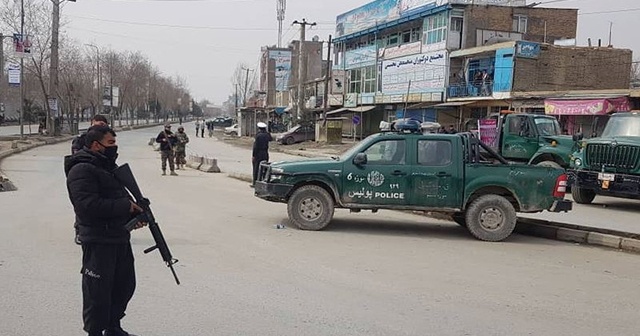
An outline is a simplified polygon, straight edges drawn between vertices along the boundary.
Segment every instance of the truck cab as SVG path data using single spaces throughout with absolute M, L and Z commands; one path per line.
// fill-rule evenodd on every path
M 630 112 L 620 112 L 612 115 L 600 137 L 583 140 L 580 147 L 572 156 L 570 173 L 573 183 L 572 188 L 572 196 L 577 203 L 584 204 L 589 204 L 595 199 L 596 195 L 635 199 L 640 199 L 640 110 Z
M 422 134 L 419 123 L 410 121 L 396 124 L 395 130 L 371 135 L 338 158 L 266 163 L 262 164 L 255 187 L 255 196 L 268 201 L 286 203 L 289 220 L 301 230 L 320 230 L 329 224 L 336 208 L 344 208 L 356 213 L 367 209 L 376 212 L 381 209 L 430 211 L 450 214 L 457 223 L 465 227 L 477 239 L 488 241 L 499 241 L 507 238 L 515 228 L 517 212 L 530 213 L 545 211 L 561 212 L 571 210 L 571 202 L 564 200 L 568 178 L 562 169 L 510 163 L 469 133 L 449 134 Z M 498 162 L 484 158 L 483 151 L 491 154 Z
M 482 120 L 480 127 L 480 136 L 482 140 L 487 135 L 495 140 L 491 145 L 493 149 L 506 159 L 510 161 L 560 168 L 568 168 L 570 163 L 570 156 L 577 149 L 575 141 L 581 138 L 564 135 L 556 118 L 551 116 L 528 114 L 516 114 L 509 111 L 492 115 L 489 120 L 494 120 L 495 130 L 482 126 Z

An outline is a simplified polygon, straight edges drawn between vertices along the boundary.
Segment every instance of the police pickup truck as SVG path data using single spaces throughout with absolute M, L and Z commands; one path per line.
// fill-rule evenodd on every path
M 366 210 L 376 212 L 381 209 L 402 210 L 416 210 L 449 213 L 458 224 L 466 227 L 475 238 L 486 241 L 501 241 L 510 236 L 515 229 L 517 212 L 532 213 L 545 211 L 564 212 L 572 210 L 572 203 L 564 199 L 567 185 L 567 177 L 563 170 L 557 168 L 510 163 L 469 133 L 449 134 L 422 134 L 419 121 L 401 120 L 395 124 L 394 130 L 371 135 L 338 158 L 266 163 L 261 164 L 258 180 L 255 184 L 255 196 L 268 201 L 287 203 L 289 221 L 302 230 L 321 230 L 331 223 L 335 208 L 345 208 L 355 212 Z

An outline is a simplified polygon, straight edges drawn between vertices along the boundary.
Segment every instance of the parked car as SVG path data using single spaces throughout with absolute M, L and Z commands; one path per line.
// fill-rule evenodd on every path
M 397 131 L 371 135 L 339 158 L 284 162 L 262 163 L 255 187 L 255 196 L 268 201 L 286 203 L 290 222 L 302 230 L 321 230 L 330 223 L 336 208 L 345 208 L 357 213 L 365 209 L 375 212 L 381 209 L 431 211 L 452 214 L 454 221 L 465 228 L 477 239 L 487 241 L 501 241 L 510 236 L 515 229 L 517 213 L 564 212 L 572 210 L 572 203 L 564 199 L 567 185 L 567 176 L 563 170 L 554 167 L 511 163 L 469 133 L 447 134 L 423 134 L 417 122 L 408 133 L 396 126 Z M 482 155 L 482 148 L 499 161 L 489 160 Z
M 315 130 L 313 126 L 307 125 L 299 125 L 286 132 L 276 137 L 276 141 L 282 144 L 290 145 L 301 142 L 308 141 L 315 141 Z
M 224 134 L 232 136 L 238 136 L 239 132 L 239 129 L 238 124 L 234 124 L 234 125 L 225 128 L 224 133 Z
M 212 120 L 212 122 L 214 127 L 229 127 L 233 125 L 235 123 L 234 122 L 233 118 L 227 117 L 217 117 Z

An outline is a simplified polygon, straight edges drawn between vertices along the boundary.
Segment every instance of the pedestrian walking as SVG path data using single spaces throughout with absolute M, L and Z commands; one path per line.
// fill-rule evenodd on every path
M 86 139 L 87 131 L 72 139 L 71 153 L 74 154 L 84 148 L 86 144 Z M 107 126 L 108 122 L 105 116 L 97 114 L 92 118 L 89 130 L 94 126 Z M 80 245 L 81 244 L 78 225 L 77 220 L 74 224 L 75 236 L 74 240 L 76 244 Z
M 206 123 L 204 119 L 202 119 L 201 124 L 201 137 L 204 138 L 204 134 L 206 126 Z
M 262 122 L 257 123 L 258 131 L 255 137 L 252 154 L 253 176 L 253 181 L 250 187 L 254 186 L 257 179 L 260 165 L 261 162 L 265 161 L 269 161 L 269 142 L 273 141 L 271 134 L 267 130 L 267 125 Z
M 130 232 L 124 226 L 139 213 L 143 210 L 131 200 L 125 188 L 111 173 L 117 167 L 116 162 L 117 155 L 116 134 L 110 127 L 99 125 L 91 128 L 86 135 L 86 146 L 72 155 L 65 157 L 65 169 L 67 189 L 80 230 L 82 245 L 82 267 L 83 329 L 90 336 L 133 336 L 122 329 L 121 324 L 126 308 L 134 293 L 136 285 L 133 253 L 130 242 Z M 134 229 L 138 229 L 148 224 L 138 222 Z
M 196 137 L 200 136 L 199 135 L 201 125 L 199 120 L 196 120 L 195 124 L 196 128 Z
M 185 131 L 183 126 L 179 126 L 176 135 L 177 141 L 175 149 L 175 162 L 177 170 L 184 169 L 184 165 L 186 164 L 186 146 L 189 142 L 189 138 Z
M 161 159 L 161 163 L 162 175 L 166 175 L 167 161 L 169 165 L 170 171 L 170 175 L 175 176 L 179 175 L 175 171 L 174 152 L 174 148 L 177 143 L 177 138 L 175 134 L 171 132 L 171 124 L 166 123 L 163 131 L 159 133 L 156 138 L 156 142 L 160 144 Z
M 214 124 L 211 120 L 207 122 L 208 136 L 211 138 L 213 136 L 214 132 Z

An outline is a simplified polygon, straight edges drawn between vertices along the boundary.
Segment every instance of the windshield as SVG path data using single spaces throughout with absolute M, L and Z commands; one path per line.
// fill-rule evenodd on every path
M 630 116 L 623 116 L 621 117 L 612 117 L 608 122 L 602 134 L 602 137 L 610 137 L 631 136 L 636 137 L 640 136 L 640 117 Z
M 380 135 L 378 134 L 373 134 L 366 138 L 360 142 L 355 144 L 352 147 L 342 154 L 341 154 L 339 158 L 347 158 L 351 157 L 360 152 L 362 152 L 366 149 L 362 148 L 361 144 L 365 142 L 371 138 Z
M 561 135 L 561 130 L 560 126 L 558 122 L 555 118 L 548 118 L 540 117 L 538 118 L 534 118 L 537 130 L 539 135 L 546 136 L 550 136 Z

